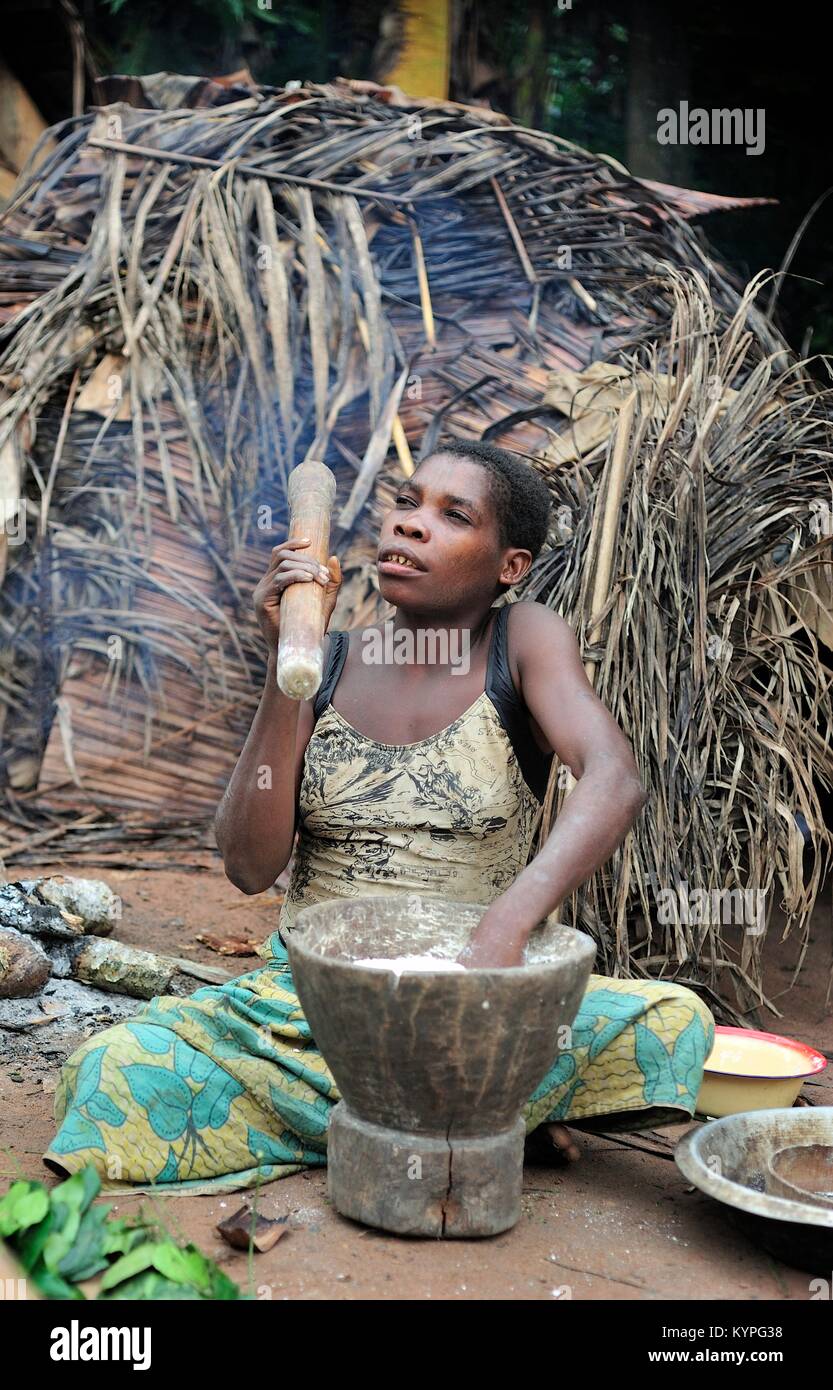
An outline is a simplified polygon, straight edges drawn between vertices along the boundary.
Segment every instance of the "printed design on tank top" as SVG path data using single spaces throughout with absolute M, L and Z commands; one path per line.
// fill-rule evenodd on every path
M 526 780 L 497 706 L 486 689 L 444 729 L 419 741 L 400 745 L 380 742 L 360 733 L 329 703 L 345 654 L 333 648 L 321 692 L 323 706 L 306 749 L 299 799 L 300 832 L 279 926 L 289 930 L 299 908 L 315 902 L 376 892 L 425 890 L 457 900 L 489 903 L 509 886 L 526 864 L 541 804 Z M 488 680 L 496 691 L 496 637 L 505 634 L 506 616 L 499 613 L 491 638 Z

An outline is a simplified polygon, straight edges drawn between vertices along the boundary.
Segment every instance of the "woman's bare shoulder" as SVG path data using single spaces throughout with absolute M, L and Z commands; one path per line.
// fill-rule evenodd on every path
M 526 645 L 529 639 L 537 641 L 544 639 L 568 641 L 576 639 L 573 630 L 564 618 L 543 604 L 533 600 L 519 600 L 509 605 L 512 612 L 508 620 L 507 631 Z

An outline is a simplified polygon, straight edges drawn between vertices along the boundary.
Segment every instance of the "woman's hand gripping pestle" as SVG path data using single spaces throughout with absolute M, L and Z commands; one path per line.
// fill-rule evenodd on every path
M 254 607 L 258 625 L 272 656 L 277 654 L 280 635 L 280 607 L 282 598 L 287 588 L 294 583 L 315 581 L 324 588 L 323 601 L 324 631 L 326 632 L 336 603 L 343 576 L 338 558 L 335 554 L 331 555 L 327 566 L 301 552 L 311 545 L 309 536 L 300 536 L 283 542 L 273 548 L 268 568 L 254 590 Z

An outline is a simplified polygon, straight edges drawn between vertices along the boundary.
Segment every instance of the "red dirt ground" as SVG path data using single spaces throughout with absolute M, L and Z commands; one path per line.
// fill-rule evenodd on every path
M 484 1241 L 432 1241 L 391 1237 L 342 1219 L 328 1204 L 325 1169 L 304 1172 L 261 1188 L 260 1208 L 266 1216 L 288 1215 L 290 1231 L 271 1251 L 254 1256 L 254 1291 L 261 1299 L 545 1299 L 808 1300 L 811 1276 L 776 1262 L 733 1228 L 721 1207 L 687 1186 L 670 1155 L 684 1127 L 620 1137 L 660 1153 L 646 1153 L 601 1136 L 577 1135 L 583 1158 L 567 1170 L 528 1166 L 525 1171 L 522 1219 L 512 1231 Z M 116 935 L 127 943 L 224 966 L 237 975 L 257 967 L 259 957 L 221 957 L 193 940 L 198 932 L 244 931 L 261 940 L 276 926 L 275 895 L 247 898 L 229 884 L 215 860 L 212 867 L 195 872 L 99 869 L 52 863 L 41 871 L 27 867 L 20 877 L 62 872 L 104 878 L 124 900 L 124 917 Z M 797 985 L 789 987 L 799 945 L 772 928 L 767 948 L 765 988 L 784 1016 L 763 1013 L 761 1026 L 833 1051 L 833 1007 L 826 997 L 833 958 L 830 885 L 816 907 L 807 957 Z M 53 1132 L 52 1093 L 62 1057 L 45 1054 L 49 1026 L 37 1030 L 42 1044 L 36 1057 L 4 1066 L 0 1075 L 0 1170 L 7 1181 L 24 1175 L 52 1185 L 58 1180 L 40 1161 Z M 253 1194 L 245 1192 L 218 1197 L 116 1197 L 119 1213 L 156 1210 L 172 1232 L 197 1243 L 245 1288 L 248 1257 L 225 1246 L 213 1228 Z M 816 1104 L 833 1105 L 833 1065 L 803 1093 Z

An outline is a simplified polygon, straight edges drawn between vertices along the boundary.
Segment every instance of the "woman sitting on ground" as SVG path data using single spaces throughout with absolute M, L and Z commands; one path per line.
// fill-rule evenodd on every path
M 106 1189 L 232 1191 L 325 1163 L 329 1115 L 340 1094 L 299 1007 L 284 940 L 302 906 L 346 896 L 414 891 L 489 905 L 463 955 L 470 966 L 520 965 L 530 932 L 613 855 L 647 800 L 628 741 L 585 677 L 576 638 L 561 617 L 534 601 L 492 606 L 526 575 L 549 533 L 549 489 L 528 464 L 489 445 L 457 443 L 437 449 L 402 486 L 381 528 L 377 560 L 381 595 L 395 608 L 392 631 L 398 647 L 424 632 L 465 639 L 465 664 L 374 663 L 362 660 L 377 629 L 326 634 L 324 679 L 314 699 L 296 702 L 275 684 L 281 596 L 292 582 L 323 583 L 328 624 L 342 579 L 335 555 L 323 571 L 299 539 L 278 545 L 254 595 L 257 618 L 270 651 L 262 698 L 215 821 L 227 877 L 247 895 L 267 891 L 296 852 L 277 930 L 258 948 L 265 964 L 221 986 L 203 987 L 187 998 L 157 995 L 132 1018 L 89 1039 L 66 1061 L 55 1096 L 57 1132 L 43 1160 L 61 1174 L 94 1163 Z M 593 975 L 563 1050 L 524 1108 L 528 1139 L 560 1161 L 579 1156 L 568 1127 L 635 1130 L 691 1117 L 715 1029 L 711 1013 L 692 991 L 667 981 L 632 981 Z M 527 863 L 553 755 L 578 779 L 541 851 Z

